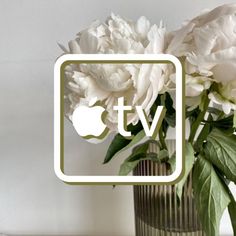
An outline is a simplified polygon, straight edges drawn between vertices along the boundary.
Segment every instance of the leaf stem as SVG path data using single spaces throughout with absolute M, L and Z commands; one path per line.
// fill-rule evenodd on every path
M 189 141 L 192 145 L 194 141 L 194 139 L 195 137 L 198 129 L 200 125 L 203 120 L 208 108 L 210 101 L 207 95 L 205 98 L 207 100 L 205 100 L 203 108 L 201 112 L 199 113 L 197 118 L 193 124 L 191 130 L 189 138 Z
M 161 126 L 159 130 L 159 139 L 162 149 L 166 149 L 167 151 L 167 147 L 163 133 L 163 127 Z

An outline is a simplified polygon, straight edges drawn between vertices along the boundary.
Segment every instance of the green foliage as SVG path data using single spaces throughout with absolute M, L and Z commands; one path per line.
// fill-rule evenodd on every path
M 147 142 L 143 143 L 139 145 L 134 148 L 132 153 L 126 160 L 131 162 L 137 160 L 146 156 L 147 152 L 148 149 L 150 144 L 148 143 L 150 142 Z
M 123 162 L 120 167 L 119 174 L 121 176 L 125 176 L 127 175 L 138 165 L 139 161 L 139 160 L 131 162 L 127 161 Z
M 212 163 L 230 180 L 235 182 L 236 184 L 236 136 L 234 135 L 227 135 L 222 131 L 217 129 L 213 129 L 211 133 L 208 135 L 206 144 L 204 146 L 204 150 L 206 158 Z
M 191 125 L 191 129 L 189 138 L 189 142 L 192 143 L 194 142 L 195 136 L 198 130 L 200 125 L 203 120 L 208 108 L 210 101 L 207 95 L 207 91 L 205 94 L 205 96 L 203 96 L 202 101 L 201 108 L 199 105 L 200 111 L 197 116 L 195 120 L 194 121 Z
M 220 119 L 213 121 L 215 120 L 207 121 L 203 121 L 206 123 L 210 124 L 212 127 L 224 130 L 228 130 L 230 129 L 232 130 L 234 123 L 233 125 L 233 121 L 234 115 L 230 115 L 230 116 Z
M 149 160 L 155 162 L 159 162 L 166 161 L 167 158 L 168 160 L 168 151 L 166 150 L 161 150 L 158 154 L 156 153 L 148 153 L 147 151 L 151 142 L 153 142 L 150 140 L 146 142 L 142 144 L 141 144 L 134 149 L 132 153 L 122 164 L 119 171 L 119 175 L 127 175 L 137 166 L 139 162 L 145 160 Z
M 188 119 L 190 123 L 190 125 L 191 127 L 193 123 L 194 123 L 198 116 L 201 111 L 200 111 L 199 107 L 195 108 L 196 109 L 189 110 L 188 106 L 186 109 L 186 119 Z
M 236 128 L 236 111 L 234 111 L 233 125 L 233 128 Z
M 176 112 L 173 106 L 173 101 L 169 93 L 166 93 L 165 102 L 165 106 L 167 110 L 166 114 L 165 119 L 169 126 L 174 127 L 176 126 Z
M 183 187 L 193 167 L 194 162 L 195 158 L 194 154 L 194 150 L 191 144 L 187 142 L 186 143 L 185 148 L 186 146 L 185 153 L 185 159 L 184 174 L 181 180 L 177 183 L 175 187 L 176 187 L 176 192 L 179 200 L 181 200 Z M 172 157 L 168 161 L 171 166 L 172 171 L 176 170 L 175 169 L 175 159 L 176 161 L 175 152 Z
M 119 155 L 120 154 L 134 146 L 145 137 L 145 133 L 144 130 L 141 130 L 140 132 L 136 134 L 133 138 L 128 144 L 129 145 L 124 146 L 124 147 L 117 151 L 113 154 L 112 159 Z
M 138 122 L 135 126 L 131 124 L 127 126 L 127 131 L 131 131 L 131 132 L 134 136 L 135 137 L 137 135 L 136 139 L 134 138 L 133 137 L 133 142 L 131 139 L 127 139 L 118 133 L 113 139 L 111 143 L 108 148 L 103 164 L 105 164 L 115 157 L 115 155 L 121 152 L 122 149 L 123 151 L 129 148 L 134 145 L 143 138 L 143 136 L 140 132 L 143 130 L 141 122 Z
M 114 137 L 114 138 L 109 146 L 109 147 L 106 154 L 103 164 L 105 164 L 109 162 L 114 156 L 114 155 L 126 146 L 132 141 L 130 140 L 129 140 L 123 137 L 122 135 L 118 134 Z
M 138 146 L 134 149 L 132 153 L 123 163 L 120 168 L 119 175 L 128 175 L 137 165 L 141 159 L 145 158 L 146 154 L 147 156 L 147 152 L 149 145 L 149 143 L 147 142 L 143 144 Z
M 213 127 L 209 124 L 211 123 L 206 123 L 203 127 L 194 145 L 194 148 L 197 153 L 201 152 L 203 147 L 203 145 L 206 140 L 206 139 L 212 128 Z M 208 121 L 211 121 L 212 120 L 212 116 L 213 115 L 209 114 L 208 119 Z
M 219 226 L 220 220 L 224 211 L 230 202 L 230 198 L 228 193 L 225 188 L 219 176 L 218 176 L 211 163 L 204 158 L 203 156 L 199 156 L 194 166 L 193 183 L 194 195 L 198 212 L 201 220 L 202 225 L 207 235 L 211 236 L 215 236 L 219 235 Z
M 185 169 L 184 175 L 176 185 L 176 190 L 179 201 L 181 200 L 183 187 L 192 169 L 193 171 L 193 181 L 194 197 L 196 201 L 198 213 L 206 234 L 210 236 L 215 236 L 219 235 L 219 223 L 224 210 L 228 207 L 235 235 L 236 235 L 236 203 L 227 185 L 231 181 L 236 182 L 236 137 L 233 133 L 236 127 L 236 112 L 226 115 L 220 110 L 216 108 L 209 107 L 208 91 L 206 91 L 199 106 L 192 110 L 186 109 L 186 117 L 190 122 L 191 130 L 189 140 L 186 144 L 184 169 Z M 159 131 L 159 140 L 158 145 L 160 149 L 158 153 L 148 153 L 148 147 L 152 141 L 150 140 L 135 147 L 130 155 L 125 160 L 122 164 L 119 171 L 119 175 L 127 175 L 133 171 L 140 161 L 147 160 L 155 162 L 168 162 L 174 172 L 175 167 L 175 153 L 170 159 L 165 141 L 167 132 L 169 127 L 175 127 L 176 112 L 173 106 L 173 100 L 168 92 L 160 94 L 151 108 L 150 113 L 150 118 L 154 117 L 157 107 L 161 105 L 166 108 L 166 115 Z M 133 134 L 133 139 L 127 139 L 119 135 L 116 135 L 110 145 L 105 158 L 104 163 L 108 162 L 122 152 L 138 144 L 145 136 L 141 122 L 136 125 L 130 125 L 126 128 Z M 202 128 L 198 133 L 200 125 Z M 206 119 L 206 113 L 208 118 Z
M 167 91 L 166 93 L 159 95 L 154 104 L 150 112 L 152 118 L 154 117 L 157 106 L 164 106 L 166 109 L 166 114 L 164 119 L 162 123 L 162 127 L 161 128 L 164 134 L 164 138 L 165 137 L 169 126 L 174 127 L 176 126 L 176 120 L 175 115 L 176 117 L 176 112 L 173 106 L 173 101 L 169 93 Z

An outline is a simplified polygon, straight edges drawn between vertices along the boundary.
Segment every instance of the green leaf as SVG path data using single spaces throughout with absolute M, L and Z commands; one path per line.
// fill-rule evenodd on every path
M 234 111 L 233 125 L 234 128 L 236 128 L 236 111 Z
M 126 159 L 126 161 L 130 161 L 131 162 L 143 157 L 146 156 L 148 148 L 149 148 L 150 142 L 148 141 L 146 142 L 141 144 L 137 146 L 133 149 L 133 151 L 130 156 Z
M 156 103 L 154 103 L 151 108 L 150 111 L 151 118 L 154 119 L 157 108 L 158 107 Z
M 127 160 L 127 159 L 123 162 L 121 166 L 120 165 L 119 175 L 127 175 L 137 166 L 139 162 L 146 160 L 147 160 L 160 163 L 160 160 L 157 154 L 153 153 L 146 153 L 148 154 L 139 153 L 141 154 L 133 155 L 133 160 Z
M 155 114 L 157 107 L 158 106 L 162 105 L 163 106 L 166 108 L 166 114 L 164 119 L 162 123 L 162 129 L 164 133 L 164 136 L 166 136 L 167 131 L 169 127 L 169 126 L 174 127 L 176 126 L 175 110 L 173 106 L 173 101 L 169 93 L 167 91 L 166 93 L 158 95 L 158 96 L 150 111 L 151 117 L 153 118 Z
M 138 164 L 140 161 L 141 160 L 137 160 L 132 162 L 126 161 L 125 161 L 121 164 L 119 172 L 120 177 L 121 176 L 125 176 L 129 174 Z
M 112 141 L 107 151 L 103 164 L 107 163 L 113 158 L 116 153 L 126 146 L 132 141 L 125 138 L 119 134 L 117 134 Z
M 133 139 L 129 142 L 129 144 L 124 147 L 120 150 L 114 154 L 112 158 L 114 158 L 119 155 L 123 152 L 127 150 L 132 147 L 140 141 L 145 137 L 145 132 L 146 131 L 142 130 L 140 132 L 135 135 Z
M 229 116 L 218 120 L 212 121 L 205 121 L 203 122 L 208 123 L 212 125 L 213 127 L 221 129 L 229 129 L 233 127 L 233 115 L 231 115 Z
M 124 161 L 120 167 L 119 174 L 120 175 L 128 175 L 137 165 L 140 161 L 140 160 L 146 156 L 149 145 L 149 142 L 145 142 L 145 143 L 139 145 L 135 147 L 135 148 L 130 156 Z
M 194 162 L 195 158 L 194 154 L 194 150 L 191 144 L 190 143 L 186 143 L 185 160 L 185 170 L 184 175 L 180 181 L 175 185 L 176 189 L 177 197 L 178 195 L 179 200 L 181 200 L 182 195 L 183 187 L 188 177 L 190 172 L 192 169 Z M 171 166 L 173 172 L 175 169 L 175 163 L 176 157 L 175 159 L 175 154 L 174 154 L 169 161 L 169 162 Z
M 176 126 L 176 119 L 175 115 L 169 115 L 167 114 L 165 118 L 165 120 L 168 124 L 169 126 L 174 127 Z
M 109 146 L 108 150 L 107 151 L 103 164 L 105 164 L 109 162 L 115 155 L 117 153 L 122 149 L 127 146 L 131 141 L 132 143 L 132 145 L 136 143 L 132 142 L 132 139 L 128 139 L 124 137 L 119 134 L 117 134 L 114 138 Z M 135 135 L 135 136 L 143 130 L 143 128 L 141 123 L 140 121 L 135 125 L 132 124 L 132 123 L 127 126 L 127 131 L 129 131 L 133 134 L 131 135 Z M 139 134 L 139 136 L 137 138 L 141 136 L 141 134 Z M 133 140 L 134 138 L 136 142 L 136 140 L 134 137 Z
M 235 236 L 236 234 L 236 203 L 234 199 L 231 199 L 231 201 L 229 205 L 228 204 L 228 209 L 232 225 L 234 233 Z
M 160 162 L 164 162 L 168 160 L 169 158 L 169 152 L 165 149 L 163 149 L 159 151 L 157 155 L 157 157 Z
M 194 154 L 194 150 L 191 144 L 190 143 L 186 143 L 185 160 L 185 170 L 183 178 L 177 183 L 177 187 L 176 188 L 177 194 L 180 200 L 182 196 L 182 193 L 183 187 L 188 177 L 190 172 L 192 169 L 194 162 L 195 158 Z
M 219 226 L 220 220 L 225 209 L 228 205 L 230 203 L 230 199 L 229 195 L 219 177 L 216 173 L 211 163 L 201 156 L 200 155 L 194 166 L 193 179 L 194 198 L 195 198 L 197 209 L 204 230 L 207 235 L 211 236 L 215 236 L 219 235 Z
M 223 132 L 217 129 L 213 129 L 211 133 L 208 135 L 206 144 L 204 146 L 205 155 L 207 159 L 211 162 L 230 180 L 235 182 L 236 184 L 236 136 L 234 135 L 227 135 Z
M 176 114 L 175 110 L 173 106 L 173 101 L 169 93 L 167 92 L 166 91 L 165 96 L 164 95 L 165 100 L 163 105 L 165 106 L 166 110 L 165 120 L 169 126 L 174 127 L 176 126 Z
M 151 161 L 160 163 L 161 162 L 166 162 L 169 158 L 169 154 L 167 150 L 163 149 L 159 151 L 157 155 L 157 153 L 146 153 L 145 157 L 141 157 L 139 158 L 140 162 L 142 160 L 149 160 Z
M 169 165 L 170 164 L 172 172 L 174 172 L 176 168 L 176 153 L 174 152 L 168 161 Z
M 141 132 L 143 129 L 141 122 L 140 121 L 135 125 L 132 124 L 132 123 L 127 126 L 127 131 L 130 131 L 134 137 L 133 139 L 128 139 L 124 137 L 119 134 L 116 135 L 109 146 L 103 164 L 105 164 L 109 162 L 113 157 L 114 159 L 115 154 L 118 154 L 118 151 L 120 154 L 120 151 L 124 151 L 123 147 L 124 148 L 129 144 L 130 144 L 125 150 L 129 148 L 135 144 L 142 139 L 142 135 L 145 134 Z
M 173 106 L 173 101 L 169 93 L 167 91 L 166 93 L 165 102 L 165 106 L 167 110 L 167 114 L 171 115 L 174 114 L 175 114 L 175 110 Z
M 127 131 L 129 131 L 133 134 L 131 135 L 135 135 L 143 129 L 142 123 L 140 121 L 135 125 L 132 124 L 132 123 L 127 126 Z
M 157 153 L 147 153 L 150 143 L 154 141 L 148 140 L 148 141 L 135 147 L 131 155 L 124 161 L 120 167 L 119 174 L 120 175 L 127 175 L 137 166 L 140 161 L 147 160 L 155 162 L 160 162 L 167 159 L 169 155 L 167 150 L 162 150 Z

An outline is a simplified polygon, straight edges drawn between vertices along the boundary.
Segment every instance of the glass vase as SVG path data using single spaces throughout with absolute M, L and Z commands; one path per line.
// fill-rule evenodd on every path
M 152 185 L 134 186 L 134 198 L 135 220 L 135 226 L 136 236 L 201 236 L 205 236 L 203 231 L 201 225 L 195 205 L 192 188 L 192 174 L 191 172 L 183 188 L 183 192 L 181 201 L 178 200 L 174 185 Z M 171 173 L 170 165 L 167 163 L 159 163 L 147 160 L 146 160 L 139 163 L 138 165 L 134 170 L 133 174 L 141 176 L 156 175 L 170 175 Z M 158 153 L 158 148 L 157 143 L 153 142 L 149 146 L 148 152 Z M 174 152 L 175 148 L 175 141 L 169 140 L 171 141 L 167 141 L 167 145 L 170 152 Z

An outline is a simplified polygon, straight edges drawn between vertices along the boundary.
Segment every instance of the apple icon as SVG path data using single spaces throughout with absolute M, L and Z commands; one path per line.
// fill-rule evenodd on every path
M 75 129 L 80 136 L 86 139 L 91 139 L 95 138 L 97 139 L 101 139 L 108 133 L 108 129 L 104 123 L 103 121 L 105 114 L 106 116 L 105 110 L 103 107 L 95 105 L 96 106 L 91 107 L 87 106 L 78 106 L 74 111 L 72 115 L 72 122 Z

